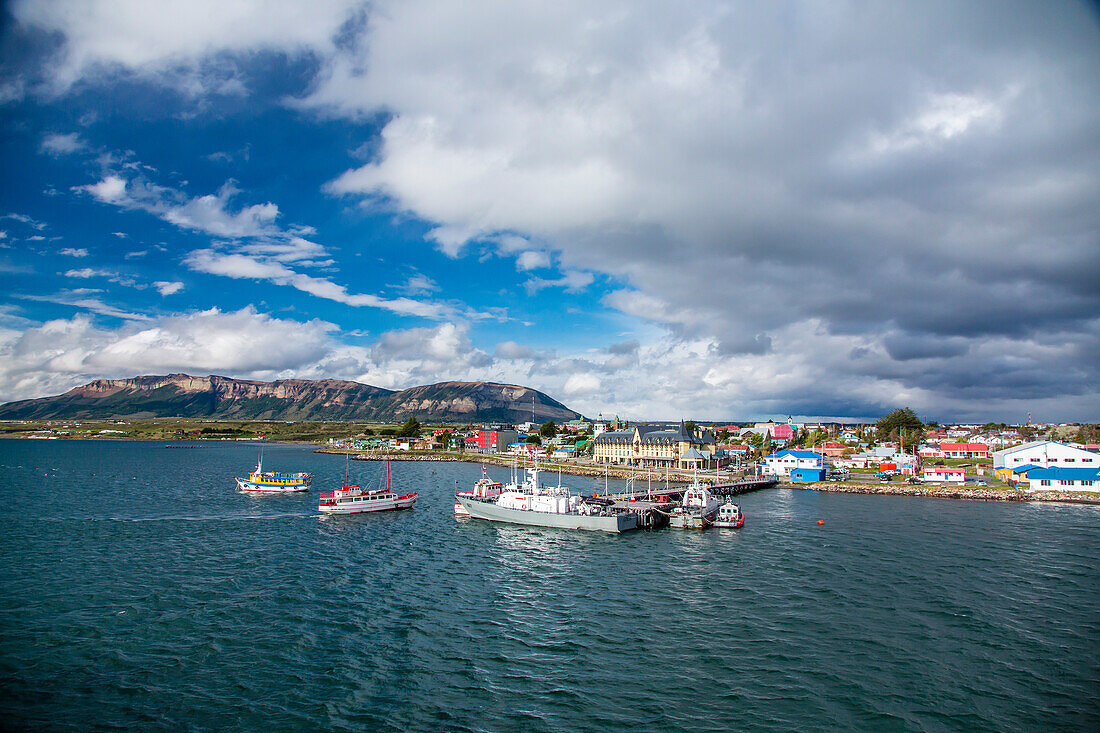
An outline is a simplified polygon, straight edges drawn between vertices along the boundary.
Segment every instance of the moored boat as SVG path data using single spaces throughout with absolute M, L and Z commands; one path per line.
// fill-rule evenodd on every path
M 718 500 L 712 496 L 707 488 L 696 480 L 685 492 L 680 506 L 675 507 L 670 514 L 669 525 L 672 528 L 701 529 L 710 526 L 717 517 L 719 506 Z
M 487 470 L 484 466 L 482 469 L 482 478 L 475 482 L 472 491 L 466 492 L 460 492 L 456 490 L 455 494 L 456 500 L 454 506 L 454 514 L 457 516 L 470 516 L 469 512 L 463 506 L 459 500 L 460 496 L 477 498 L 490 499 L 498 497 L 503 489 L 503 484 L 499 482 L 494 481 L 487 476 Z
M 262 468 L 262 454 L 255 470 L 250 473 L 247 479 L 236 477 L 235 480 L 240 491 L 247 492 L 287 493 L 308 491 L 312 480 L 312 474 L 306 473 L 294 473 L 264 472 Z
M 731 502 L 723 503 L 719 508 L 717 516 L 712 525 L 721 528 L 740 528 L 744 523 L 744 515 L 739 506 Z
M 563 487 L 545 487 L 538 484 L 538 464 L 527 470 L 527 476 L 522 485 L 514 483 L 505 487 L 496 498 L 482 498 L 459 494 L 456 498 L 471 517 L 491 521 L 568 529 L 584 529 L 619 533 L 637 528 L 637 513 L 618 510 L 608 500 L 600 501 L 570 493 Z
M 358 485 L 349 483 L 346 467 L 345 483 L 340 489 L 320 494 L 318 510 L 328 514 L 348 514 L 407 509 L 415 504 L 418 493 L 399 495 L 392 490 L 392 478 L 388 460 L 385 465 L 385 486 L 377 489 L 363 489 Z

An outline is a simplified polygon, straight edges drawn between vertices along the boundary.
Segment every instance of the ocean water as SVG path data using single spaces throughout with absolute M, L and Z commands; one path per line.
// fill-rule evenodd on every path
M 742 530 L 636 532 L 618 536 L 499 525 L 452 517 L 454 483 L 467 487 L 481 474 L 478 464 L 394 463 L 395 486 L 421 492 L 412 512 L 321 518 L 316 512 L 317 493 L 342 483 L 344 462 L 299 446 L 265 445 L 265 468 L 314 472 L 314 489 L 305 495 L 255 496 L 236 493 L 232 479 L 254 466 L 258 445 L 212 443 L 175 451 L 159 443 L 4 440 L 0 442 L 0 723 L 6 729 L 486 731 L 837 730 L 1100 730 L 1100 506 L 983 503 L 767 489 L 740 498 L 748 519 Z M 352 476 L 362 484 L 378 480 L 382 464 L 352 462 Z M 584 491 L 602 490 L 604 482 L 565 476 L 562 482 Z

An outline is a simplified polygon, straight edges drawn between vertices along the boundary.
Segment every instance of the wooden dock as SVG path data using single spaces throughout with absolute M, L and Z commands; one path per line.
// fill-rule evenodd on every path
M 720 497 L 731 497 L 762 489 L 774 487 L 777 483 L 776 479 L 754 478 L 737 481 L 708 484 L 707 489 L 713 494 Z M 617 501 L 626 501 L 632 499 L 645 499 L 652 500 L 659 496 L 664 496 L 676 502 L 680 501 L 689 485 L 673 486 L 623 492 L 607 495 L 607 498 Z

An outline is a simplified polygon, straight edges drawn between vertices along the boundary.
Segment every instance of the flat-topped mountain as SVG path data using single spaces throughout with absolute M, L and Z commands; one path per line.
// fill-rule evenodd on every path
M 447 382 L 395 391 L 350 381 L 291 379 L 268 382 L 213 376 L 199 377 L 183 374 L 161 376 L 141 376 L 128 379 L 96 380 L 57 396 L 18 401 L 0 405 L 0 419 L 81 419 L 179 417 L 185 418 L 399 422 L 415 416 L 419 421 L 446 422 L 492 421 L 521 422 L 533 419 L 538 422 L 570 420 L 581 416 L 537 390 L 521 386 L 482 382 Z

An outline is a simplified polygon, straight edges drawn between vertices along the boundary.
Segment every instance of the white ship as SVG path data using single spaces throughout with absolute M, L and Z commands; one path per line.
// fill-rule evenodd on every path
M 703 529 L 711 525 L 717 517 L 719 509 L 719 502 L 704 485 L 700 484 L 696 478 L 695 482 L 685 491 L 681 505 L 673 509 L 670 515 L 669 526 L 673 528 Z
M 590 502 L 562 487 L 545 487 L 538 484 L 538 463 L 528 469 L 525 481 L 521 484 L 509 484 L 493 499 L 460 494 L 456 497 L 461 505 L 471 517 L 485 520 L 537 526 L 617 532 L 632 530 L 637 527 L 637 514 L 631 511 L 619 511 L 602 503 Z
M 475 483 L 471 492 L 459 492 L 456 485 L 454 512 L 455 516 L 470 516 L 468 512 L 459 501 L 459 497 L 463 496 L 475 498 L 493 499 L 499 496 L 504 487 L 502 483 L 490 479 L 487 475 L 487 470 L 484 466 L 482 469 L 482 478 Z

